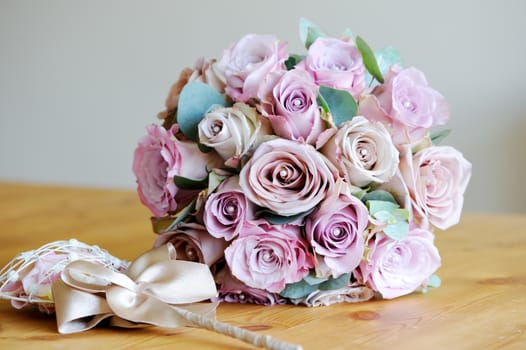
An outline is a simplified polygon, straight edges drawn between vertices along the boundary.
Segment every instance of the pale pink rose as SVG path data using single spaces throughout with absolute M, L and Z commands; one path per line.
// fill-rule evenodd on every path
M 239 176 L 232 176 L 224 181 L 216 190 L 208 196 L 205 206 L 203 217 L 204 223 L 210 235 L 219 238 L 223 238 L 229 241 L 236 237 L 240 232 L 244 224 L 248 221 L 254 218 L 254 206 L 251 202 L 247 200 L 239 185 Z
M 223 56 L 217 66 L 217 71 L 222 75 L 226 85 L 225 91 L 234 101 L 241 102 L 245 102 L 257 96 L 258 87 L 269 72 L 285 69 L 284 62 L 288 56 L 285 43 L 281 43 L 275 36 L 265 35 L 247 34 L 236 43 L 226 50 Z
M 395 173 L 397 169 L 399 161 L 399 154 L 391 139 L 389 132 L 381 122 L 371 122 L 361 116 L 354 116 L 352 120 L 342 124 L 336 133 L 324 146 L 321 151 L 339 169 L 340 173 L 348 182 L 360 187 L 366 186 L 371 183 L 383 183 L 389 180 Z
M 441 261 L 438 251 L 433 242 L 433 234 L 429 231 L 418 228 L 412 228 L 407 236 L 400 240 L 394 240 L 383 234 L 378 234 L 375 240 L 370 240 L 368 259 L 360 264 L 360 270 L 362 281 L 378 292 L 387 300 L 411 293 L 423 285 L 434 272 L 440 267 Z
M 269 74 L 261 86 L 258 95 L 260 102 L 260 107 L 263 115 L 269 119 L 273 129 L 277 135 L 287 139 L 302 141 L 315 145 L 320 134 L 325 128 L 325 124 L 320 115 L 320 111 L 317 101 L 319 87 L 314 82 L 312 76 L 302 70 L 295 69 L 285 72 L 273 72 Z
M 316 259 L 315 264 L 317 277 L 327 277 L 332 276 L 336 278 L 343 274 L 352 272 L 359 264 L 363 256 L 365 246 L 363 234 L 369 223 L 369 213 L 365 205 L 357 198 L 351 194 L 349 186 L 344 181 L 339 181 L 333 193 L 331 193 L 305 221 L 305 228 L 306 238 L 313 250 Z
M 437 91 L 430 87 L 423 73 L 414 67 L 402 69 L 398 66 L 393 66 L 386 76 L 384 84 L 378 86 L 373 90 L 373 94 L 360 101 L 358 112 L 370 119 L 382 121 L 391 127 L 395 144 L 410 144 L 420 141 L 425 135 L 429 128 L 446 124 L 449 119 L 449 107 L 444 97 Z
M 424 221 L 428 220 L 433 225 L 441 229 L 446 229 L 458 223 L 460 219 L 464 198 L 464 194 L 471 176 L 471 163 L 465 159 L 459 151 L 449 146 L 432 146 L 419 151 L 413 155 L 408 149 L 401 159 L 400 168 L 401 174 L 408 188 L 412 203 L 413 209 Z
M 273 293 L 279 293 L 284 289 L 286 284 L 298 282 L 308 274 L 310 268 L 314 267 L 313 256 L 308 251 L 306 244 L 301 236 L 300 227 L 295 225 L 272 225 L 261 223 L 257 225 L 246 225 L 243 229 L 241 235 L 231 243 L 229 247 L 225 249 L 225 259 L 234 276 L 249 287 L 263 289 Z
M 200 143 L 214 149 L 226 162 L 225 164 L 232 167 L 237 167 L 242 157 L 246 155 L 261 142 L 265 135 L 271 134 L 271 128 L 267 120 L 261 117 L 255 109 L 243 103 L 236 103 L 234 106 L 217 108 L 207 113 L 198 125 L 198 130 Z
M 224 250 L 228 244 L 224 239 L 219 239 L 214 237 L 209 234 L 204 226 L 194 223 L 187 223 L 179 225 L 177 229 L 160 234 L 154 243 L 155 248 L 163 245 L 169 242 L 175 247 L 177 259 L 202 263 L 211 266 L 224 256 Z
M 140 140 L 134 154 L 133 171 L 137 180 L 139 197 L 142 203 L 148 207 L 154 215 L 158 217 L 175 211 L 179 204 L 184 204 L 196 191 L 181 190 L 175 184 L 173 179 L 175 175 L 195 180 L 205 179 L 211 168 L 222 166 L 223 161 L 215 152 L 203 153 L 199 150 L 197 143 L 177 140 L 175 134 L 178 130 L 178 126 L 174 125 L 168 131 L 161 126 L 151 124 L 147 128 L 147 135 Z
M 284 139 L 275 139 L 263 143 L 257 148 L 252 157 L 242 169 L 240 173 L 240 186 L 248 199 L 257 205 L 270 210 L 281 216 L 290 216 L 309 211 L 322 201 L 328 192 L 331 192 L 335 182 L 336 174 L 336 169 L 322 154 L 318 152 L 310 145 Z
M 218 297 L 216 301 L 234 303 L 246 303 L 270 306 L 277 304 L 284 304 L 288 301 L 277 293 L 272 293 L 263 289 L 253 288 L 246 285 L 232 276 L 228 267 L 224 267 L 215 277 L 216 281 L 220 286 L 218 290 Z
M 357 100 L 365 88 L 365 75 L 366 71 L 363 62 L 361 54 L 355 45 L 349 41 L 332 38 L 318 38 L 309 48 L 306 58 L 298 64 L 297 68 L 304 69 L 311 73 L 315 80 L 316 84 L 331 87 L 336 89 L 345 90 L 352 94 Z

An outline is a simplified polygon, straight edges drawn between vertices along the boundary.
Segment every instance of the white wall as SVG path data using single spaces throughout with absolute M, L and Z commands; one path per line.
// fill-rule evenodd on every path
M 133 188 L 135 184 L 131 170 L 132 154 L 137 141 L 145 132 L 145 125 L 156 120 L 156 113 L 162 109 L 165 95 L 181 69 L 192 64 L 198 56 L 220 57 L 224 48 L 247 32 L 275 34 L 288 42 L 292 51 L 303 52 L 297 33 L 298 18 L 304 16 L 318 23 L 330 34 L 339 35 L 347 26 L 366 39 L 374 49 L 389 45 L 397 47 L 406 62 L 424 71 L 432 85 L 446 96 L 451 105 L 453 134 L 445 141 L 461 150 L 474 164 L 472 181 L 466 196 L 466 210 L 526 212 L 526 92 L 526 2 L 522 1 L 320 1 L 286 1 L 282 0 L 246 1 L 76 1 L 0 0 L 0 180 Z

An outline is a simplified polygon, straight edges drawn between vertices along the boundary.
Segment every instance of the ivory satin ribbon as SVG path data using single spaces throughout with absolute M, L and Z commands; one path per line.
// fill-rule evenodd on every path
M 53 284 L 52 288 L 57 320 L 58 332 L 65 334 L 89 330 L 105 319 L 110 318 L 112 325 L 123 327 L 139 327 L 150 325 L 173 328 L 189 325 L 176 309 L 181 309 L 207 316 L 215 313 L 216 303 L 196 303 L 215 297 L 217 292 L 213 277 L 207 265 L 175 259 L 175 248 L 169 243 L 158 248 L 148 251 L 132 263 L 126 273 L 118 273 L 96 264 L 81 260 L 70 263 L 61 274 L 61 278 Z

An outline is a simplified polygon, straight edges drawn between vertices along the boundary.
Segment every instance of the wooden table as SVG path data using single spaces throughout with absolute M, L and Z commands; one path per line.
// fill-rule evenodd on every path
M 219 320 L 275 336 L 283 340 L 300 344 L 306 349 L 505 349 L 526 349 L 526 215 L 497 215 L 465 214 L 460 225 L 437 235 L 437 243 L 443 259 L 443 265 L 439 272 L 443 286 L 426 294 L 416 294 L 389 301 L 381 300 L 358 304 L 349 304 L 318 308 L 287 306 L 262 307 L 252 305 L 220 304 L 217 315 Z M 141 206 L 135 193 L 131 191 L 101 190 L 0 183 L 0 262 L 2 266 L 19 252 L 36 248 L 47 242 L 74 237 L 89 244 L 97 244 L 123 259 L 132 259 L 151 247 L 154 238 L 149 223 L 147 210 Z M 239 341 L 204 330 L 189 328 L 171 330 L 151 327 L 143 329 L 128 330 L 104 327 L 73 335 L 58 335 L 54 318 L 29 309 L 14 310 L 6 300 L 0 302 L 0 349 L 128 349 L 132 348 L 151 349 L 255 349 Z

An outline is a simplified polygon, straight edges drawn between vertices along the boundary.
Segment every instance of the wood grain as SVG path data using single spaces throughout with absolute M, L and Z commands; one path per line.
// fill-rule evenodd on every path
M 284 340 L 300 344 L 306 349 L 443 349 L 526 349 L 526 215 L 506 215 L 466 214 L 459 225 L 447 231 L 437 233 L 437 242 L 443 261 L 439 274 L 442 280 L 442 287 L 424 294 L 415 294 L 390 301 L 380 300 L 359 304 L 349 304 L 318 308 L 283 306 L 263 307 L 251 305 L 221 304 L 218 309 L 219 320 L 276 336 Z M 151 247 L 154 239 L 148 219 L 148 211 L 141 206 L 135 193 L 130 191 L 104 190 L 0 183 L 0 264 L 3 265 L 19 252 L 35 248 L 49 241 L 74 237 L 89 244 L 97 244 L 123 259 L 132 259 Z M 57 333 L 54 318 L 40 313 L 32 309 L 14 310 L 7 301 L 0 301 L 0 349 L 68 348 L 83 349 L 161 349 L 166 348 L 189 349 L 254 349 L 241 342 L 200 329 L 171 329 L 151 328 L 131 330 L 102 327 L 79 334 L 65 336 Z

